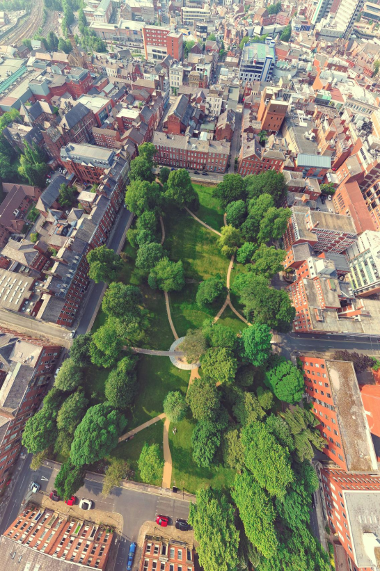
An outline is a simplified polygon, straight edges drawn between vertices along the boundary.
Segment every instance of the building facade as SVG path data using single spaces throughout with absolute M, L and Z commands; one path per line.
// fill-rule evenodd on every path
M 146 535 L 144 540 L 143 551 L 139 567 L 139 571 L 194 571 L 194 550 L 192 545 L 182 541 L 154 536 Z
M 378 232 L 374 231 L 365 231 L 359 236 L 357 241 L 347 251 L 347 255 L 349 260 L 350 270 L 350 278 L 353 289 L 356 296 L 366 296 L 378 293 L 380 292 L 380 236 Z
M 244 85 L 246 82 L 259 81 L 263 82 L 272 80 L 275 62 L 275 52 L 274 47 L 269 45 L 256 43 L 250 44 L 249 43 L 244 46 L 241 56 L 239 72 L 239 78 Z

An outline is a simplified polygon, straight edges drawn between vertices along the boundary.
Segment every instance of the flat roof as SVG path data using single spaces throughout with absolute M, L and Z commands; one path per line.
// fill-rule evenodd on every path
M 120 110 L 120 111 L 117 115 L 117 117 L 124 117 L 133 119 L 137 119 L 138 118 L 140 114 L 140 110 L 138 109 L 132 109 L 124 108 Z
M 380 537 L 380 491 L 374 490 L 363 491 L 359 490 L 350 490 L 348 491 L 343 491 L 344 498 L 347 510 L 347 518 L 349 526 L 349 531 L 356 565 L 360 568 L 378 568 L 379 564 L 379 552 L 378 542 L 370 540 Z M 375 546 L 376 544 L 377 557 L 369 547 L 370 545 Z M 368 554 L 372 552 L 372 557 Z M 375 537 L 371 538 L 372 533 Z
M 82 95 L 78 100 L 78 102 L 82 103 L 84 105 L 95 113 L 97 112 L 109 102 L 109 99 L 101 96 L 93 95 L 95 96 L 87 95 Z
M 30 289 L 35 280 L 34 278 L 31 278 L 18 273 L 12 272 L 4 269 L 0 269 L 0 307 L 13 310 L 18 311 L 26 299 L 29 299 L 31 295 Z

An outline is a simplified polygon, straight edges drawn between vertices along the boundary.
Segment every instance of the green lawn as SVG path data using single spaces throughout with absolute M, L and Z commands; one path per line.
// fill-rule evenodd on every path
M 186 284 L 185 288 L 180 292 L 174 292 L 170 293 L 170 302 L 172 318 L 178 335 L 181 337 L 185 335 L 189 329 L 193 329 L 200 328 L 206 319 L 213 319 L 218 312 L 220 308 L 224 303 L 224 299 L 219 302 L 214 304 L 209 308 L 199 308 L 195 301 L 198 284 Z
M 218 321 L 221 325 L 232 328 L 237 334 L 248 326 L 236 316 L 228 305 L 222 315 Z
M 192 184 L 198 195 L 200 203 L 200 209 L 194 214 L 204 222 L 216 230 L 220 231 L 220 229 L 223 225 L 223 209 L 220 204 L 218 199 L 213 198 L 212 194 L 215 187 L 198 184 Z
M 197 489 L 204 488 L 211 486 L 216 489 L 220 489 L 230 487 L 233 483 L 235 472 L 231 469 L 226 469 L 222 465 L 214 466 L 210 469 L 198 467 L 192 459 L 191 435 L 195 425 L 193 420 L 185 419 L 176 425 L 177 431 L 175 436 L 172 431 L 172 425 L 169 434 L 169 439 L 173 465 L 172 480 L 172 484 L 191 493 L 195 493 Z

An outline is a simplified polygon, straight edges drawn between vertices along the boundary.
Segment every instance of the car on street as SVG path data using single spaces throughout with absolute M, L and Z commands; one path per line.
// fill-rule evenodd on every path
M 200 174 L 199 171 L 195 170 L 194 173 L 195 174 Z
M 76 334 L 76 330 L 72 330 L 70 333 L 70 338 L 74 338 Z
M 33 482 L 31 484 L 31 490 L 33 493 L 37 493 L 40 490 L 41 486 L 39 483 Z
M 208 176 L 208 173 L 204 171 L 201 173 L 203 176 Z
M 71 506 L 75 504 L 77 500 L 77 497 L 74 495 L 72 496 L 67 500 L 64 502 L 68 505 Z
M 136 542 L 132 542 L 129 549 L 127 565 L 127 571 L 131 571 L 136 550 L 137 545 Z
M 156 518 L 156 523 L 161 526 L 163 527 L 167 527 L 170 521 L 170 518 L 167 516 L 162 515 L 158 515 Z
M 92 500 L 86 499 L 81 499 L 79 505 L 80 508 L 84 510 L 89 510 L 92 508 L 93 504 Z
M 60 497 L 57 492 L 58 491 L 54 490 L 49 494 L 49 496 L 51 500 L 56 502 L 60 501 Z
M 59 373 L 60 369 L 60 368 L 61 367 L 57 368 L 54 374 L 54 378 L 56 378 Z
M 332 196 L 330 195 L 328 195 L 328 200 L 331 201 L 332 201 Z
M 191 527 L 189 523 L 186 520 L 182 519 L 177 519 L 175 525 L 176 529 L 183 531 L 187 531 L 191 529 Z

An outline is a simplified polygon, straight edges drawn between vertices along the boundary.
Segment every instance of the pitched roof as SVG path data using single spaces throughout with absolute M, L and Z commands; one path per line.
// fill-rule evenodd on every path
M 70 129 L 74 126 L 86 116 L 91 110 L 79 101 L 71 110 L 66 113 L 59 125 L 65 128 Z
M 59 189 L 61 185 L 67 183 L 66 179 L 63 175 L 59 175 L 53 180 L 41 195 L 37 203 L 36 207 L 38 210 L 47 212 L 55 201 L 57 201 L 59 194 Z
M 2 255 L 10 259 L 18 262 L 26 266 L 30 267 L 33 261 L 38 254 L 37 250 L 34 247 L 33 243 L 27 240 L 23 240 L 20 242 L 13 240 L 9 240 L 5 247 L 4 247 L 2 251 Z

